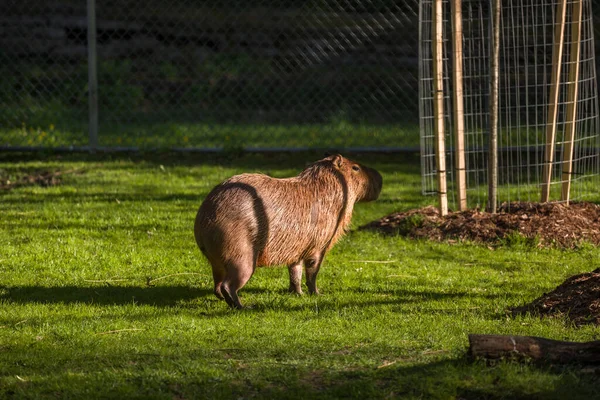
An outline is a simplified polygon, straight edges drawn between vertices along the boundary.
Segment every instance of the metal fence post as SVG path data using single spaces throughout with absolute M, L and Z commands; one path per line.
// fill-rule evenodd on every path
M 87 0 L 87 24 L 88 28 L 87 33 L 88 57 L 88 89 L 89 111 L 89 143 L 90 151 L 94 152 L 98 146 L 98 94 L 97 71 L 96 33 L 96 19 L 95 0 Z

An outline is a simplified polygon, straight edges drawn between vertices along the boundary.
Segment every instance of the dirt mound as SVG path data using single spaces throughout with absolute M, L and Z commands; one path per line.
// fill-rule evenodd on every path
M 600 268 L 591 272 L 570 277 L 553 291 L 540 297 L 529 304 L 512 309 L 513 315 L 523 314 L 528 312 L 545 316 L 560 316 L 565 315 L 577 325 L 588 324 L 590 323 L 600 325 Z
M 573 202 L 568 206 L 562 203 L 511 202 L 503 204 L 495 214 L 474 210 L 459 212 L 450 212 L 446 217 L 440 217 L 437 209 L 432 206 L 405 212 L 394 213 L 365 225 L 358 229 L 378 230 L 387 234 L 397 234 L 409 237 L 451 242 L 466 241 L 487 244 L 493 246 L 516 241 L 526 242 L 542 247 L 574 248 L 583 242 L 600 245 L 600 205 L 584 202 Z

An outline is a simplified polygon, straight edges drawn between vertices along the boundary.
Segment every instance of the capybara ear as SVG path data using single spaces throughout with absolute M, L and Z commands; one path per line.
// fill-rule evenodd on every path
M 333 158 L 333 160 L 332 161 L 334 166 L 339 169 L 340 168 L 342 167 L 343 163 L 343 158 L 340 154 L 336 154 Z

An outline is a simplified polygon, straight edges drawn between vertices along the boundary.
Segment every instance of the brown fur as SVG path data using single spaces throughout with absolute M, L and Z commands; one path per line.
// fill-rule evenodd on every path
M 210 192 L 199 209 L 195 222 L 194 232 L 197 244 L 212 266 L 215 296 L 226 300 L 230 307 L 243 308 L 236 293 L 245 285 L 257 266 L 288 265 L 290 276 L 290 291 L 300 294 L 302 269 L 304 263 L 309 292 L 317 295 L 316 277 L 324 256 L 344 233 L 350 223 L 354 204 L 359 201 L 369 201 L 376 200 L 382 188 L 382 176 L 375 170 L 358 164 L 339 155 L 335 155 L 316 162 L 305 169 L 296 177 L 279 179 L 260 174 L 241 174 L 224 181 Z

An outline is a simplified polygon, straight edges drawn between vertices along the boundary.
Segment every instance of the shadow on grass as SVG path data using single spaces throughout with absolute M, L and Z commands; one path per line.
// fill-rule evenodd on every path
M 290 300 L 299 296 L 288 293 L 287 289 L 277 290 L 264 290 L 263 293 L 268 295 L 262 298 L 254 297 L 247 302 L 248 307 L 241 312 L 258 313 L 263 313 L 267 311 L 274 311 L 295 313 L 307 311 L 323 313 L 328 312 L 336 313 L 344 309 L 353 309 L 358 308 L 372 312 L 379 312 L 380 308 L 390 306 L 393 312 L 406 313 L 408 309 L 413 309 L 421 304 L 427 304 L 438 301 L 457 302 L 463 299 L 478 297 L 487 299 L 492 301 L 500 298 L 504 295 L 487 293 L 475 293 L 463 291 L 448 292 L 404 290 L 398 289 L 382 291 L 357 288 L 349 288 L 344 290 L 327 292 L 317 296 L 305 293 L 300 297 L 304 299 L 300 302 L 291 302 Z M 419 308 L 419 313 L 440 314 L 460 314 L 461 308 L 436 308 L 428 305 Z M 259 293 L 256 289 L 244 287 L 240 292 L 241 296 L 245 293 Z
M 84 304 L 104 306 L 109 305 L 149 305 L 159 307 L 180 307 L 185 303 L 200 299 L 218 301 L 210 288 L 198 288 L 184 285 L 164 286 L 74 286 L 32 286 L 0 286 L 0 301 L 22 304 L 32 303 L 41 304 Z M 389 305 L 398 305 L 428 301 L 459 299 L 465 297 L 473 297 L 473 293 L 463 292 L 446 293 L 433 291 L 417 291 L 399 290 L 371 292 L 363 289 L 350 289 L 353 298 L 349 300 L 332 294 L 316 296 L 306 294 L 302 295 L 307 301 L 300 304 L 290 304 L 289 300 L 297 296 L 283 291 L 252 287 L 244 287 L 240 292 L 241 297 L 245 294 L 273 294 L 267 298 L 253 297 L 242 312 L 260 313 L 269 310 L 292 312 L 302 311 L 316 306 L 322 311 L 359 307 L 366 308 Z M 493 299 L 500 296 L 489 294 L 477 294 L 477 296 Z M 377 298 L 377 294 L 382 294 L 386 297 Z M 223 309 L 227 308 L 223 301 Z M 360 297 L 361 293 L 367 296 Z
M 170 354 L 167 350 L 164 354 L 124 353 L 115 352 L 96 354 L 92 357 L 96 363 L 90 362 L 87 355 L 65 359 L 59 350 L 48 348 L 40 366 L 33 362 L 18 370 L 25 376 L 35 371 L 36 385 L 25 385 L 16 379 L 0 388 L 0 397 L 36 398 L 36 392 L 51 385 L 53 393 L 68 398 L 78 398 L 85 392 L 87 398 L 129 398 L 133 392 L 136 398 L 209 398 L 213 399 L 254 398 L 260 399 L 413 398 L 440 399 L 444 398 L 471 399 L 594 399 L 600 394 L 597 377 L 579 373 L 576 367 L 561 369 L 505 362 L 490 366 L 480 362 L 472 362 L 465 357 L 452 360 L 427 361 L 401 360 L 383 368 L 351 367 L 335 364 L 326 369 L 282 362 L 257 362 L 250 359 L 244 364 L 243 373 L 231 373 L 231 362 L 224 360 L 221 352 L 207 350 L 182 354 Z M 54 352 L 63 360 L 61 368 L 48 368 Z M 186 366 L 195 367 L 188 373 L 180 373 Z M 198 360 L 205 360 L 206 366 L 199 365 Z M 76 367 L 77 374 L 69 372 Z M 157 371 L 150 376 L 149 370 Z M 145 368 L 135 368 L 141 364 Z
M 437 361 L 405 367 L 401 366 L 376 373 L 372 383 L 367 380 L 363 384 L 372 386 L 387 397 L 481 399 L 561 399 L 565 398 L 576 399 L 595 398 L 600 391 L 597 387 L 597 378 L 577 375 L 577 367 L 565 374 L 565 367 L 539 366 L 514 362 L 499 362 L 489 365 L 482 361 L 473 361 L 467 355 L 459 359 Z
M 180 303 L 206 297 L 217 300 L 213 293 L 212 289 L 196 288 L 182 285 L 168 286 L 150 286 L 146 287 L 134 286 L 52 286 L 48 287 L 47 286 L 24 286 L 0 287 L 0 301 L 5 301 L 22 304 L 30 303 L 53 304 L 51 303 L 70 304 L 81 303 L 99 305 L 129 305 L 134 304 L 164 307 L 174 307 L 180 305 Z M 243 291 L 250 293 L 261 293 L 265 290 L 258 288 L 248 288 Z

